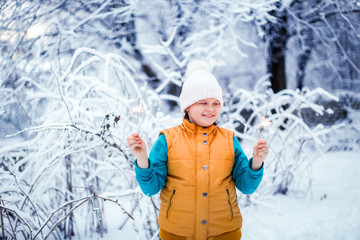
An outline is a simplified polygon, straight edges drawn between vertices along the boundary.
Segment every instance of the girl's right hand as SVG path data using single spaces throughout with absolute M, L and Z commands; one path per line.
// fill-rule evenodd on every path
M 148 168 L 148 160 L 146 144 L 145 144 L 144 140 L 140 137 L 138 133 L 134 133 L 127 137 L 127 143 L 132 153 L 134 154 L 138 161 L 137 162 L 139 167 L 142 168 Z

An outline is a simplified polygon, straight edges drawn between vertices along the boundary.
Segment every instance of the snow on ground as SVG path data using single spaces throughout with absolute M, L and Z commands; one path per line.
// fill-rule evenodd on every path
M 312 194 L 304 198 L 299 198 L 288 196 L 276 195 L 277 203 L 273 208 L 258 206 L 246 208 L 242 211 L 244 219 L 243 232 L 243 239 L 250 240 L 266 239 L 267 240 L 301 240 L 305 239 L 310 240 L 356 240 L 360 239 L 360 189 L 358 184 L 360 183 L 360 152 L 339 152 L 335 153 L 328 153 L 322 158 L 317 159 L 314 163 L 313 170 L 313 181 Z
M 323 157 L 315 160 L 313 167 L 313 182 L 312 193 L 304 198 L 292 196 L 275 195 L 275 203 L 271 202 L 272 207 L 266 206 L 252 206 L 242 209 L 244 221 L 242 231 L 244 240 L 346 240 L 356 240 L 360 239 L 360 189 L 358 184 L 360 183 L 360 152 L 339 152 L 335 153 L 328 153 Z M 122 231 L 118 230 L 116 220 L 122 212 L 115 207 L 111 207 L 107 212 L 109 232 L 103 239 L 113 240 L 114 239 L 131 240 L 136 239 L 136 234 L 129 225 Z

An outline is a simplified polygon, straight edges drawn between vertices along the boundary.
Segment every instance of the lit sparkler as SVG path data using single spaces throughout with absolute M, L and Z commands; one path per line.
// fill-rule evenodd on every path
M 266 116 L 266 113 L 262 120 L 259 124 L 258 130 L 259 134 L 259 138 L 260 137 L 264 139 L 266 138 L 261 133 L 267 128 L 271 126 L 272 122 L 273 121 L 268 120 L 265 116 Z M 267 144 L 269 147 L 273 152 L 278 160 L 280 164 L 284 175 L 286 175 L 286 171 L 285 171 L 284 167 L 280 158 L 276 152 L 271 146 L 268 142 Z
M 138 105 L 131 108 L 133 109 L 128 111 L 129 115 L 129 117 L 134 113 L 135 113 L 137 117 L 136 118 L 137 122 L 139 119 L 139 117 L 141 113 L 145 112 L 142 104 L 140 104 L 140 98 L 138 101 Z
M 126 131 L 125 130 L 126 125 L 127 127 L 127 123 L 130 119 L 134 119 L 135 117 L 136 123 L 136 124 L 140 125 L 141 123 L 139 122 L 140 114 L 144 113 L 145 111 L 145 110 L 142 104 L 140 104 L 140 100 L 138 100 L 138 105 L 131 107 L 131 109 L 128 109 L 128 115 L 123 124 L 123 128 L 122 133 L 123 131 L 123 137 L 122 139 L 126 138 L 125 137 L 124 135 Z M 139 135 L 141 132 L 141 127 L 139 127 Z M 136 114 L 136 116 L 133 115 Z
M 259 125 L 259 129 L 260 133 L 265 129 L 271 126 L 272 122 L 272 121 L 269 120 L 264 116 L 262 121 L 261 121 Z
M 131 112 L 132 113 L 137 113 L 137 119 L 139 119 L 139 115 L 144 112 L 144 110 L 141 104 L 140 104 L 137 106 L 133 107 L 133 108 Z

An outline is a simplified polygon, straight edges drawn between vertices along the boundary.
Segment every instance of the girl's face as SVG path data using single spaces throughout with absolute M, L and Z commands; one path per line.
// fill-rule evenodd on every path
M 221 106 L 220 102 L 217 99 L 213 98 L 208 98 L 199 101 L 193 104 L 185 110 L 188 114 L 190 122 L 194 123 L 200 126 L 206 127 L 210 126 L 215 123 L 218 117 L 220 112 Z

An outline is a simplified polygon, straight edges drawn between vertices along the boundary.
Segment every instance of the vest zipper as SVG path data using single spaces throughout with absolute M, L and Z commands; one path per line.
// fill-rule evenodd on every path
M 168 218 L 170 209 L 172 204 L 172 200 L 175 194 L 175 189 L 173 189 L 173 192 L 170 198 L 168 209 L 167 208 L 166 218 Z
M 230 208 L 231 214 L 231 218 L 233 218 L 233 212 L 232 205 L 230 199 L 230 194 L 228 189 L 226 189 L 226 191 L 228 195 L 228 201 Z

